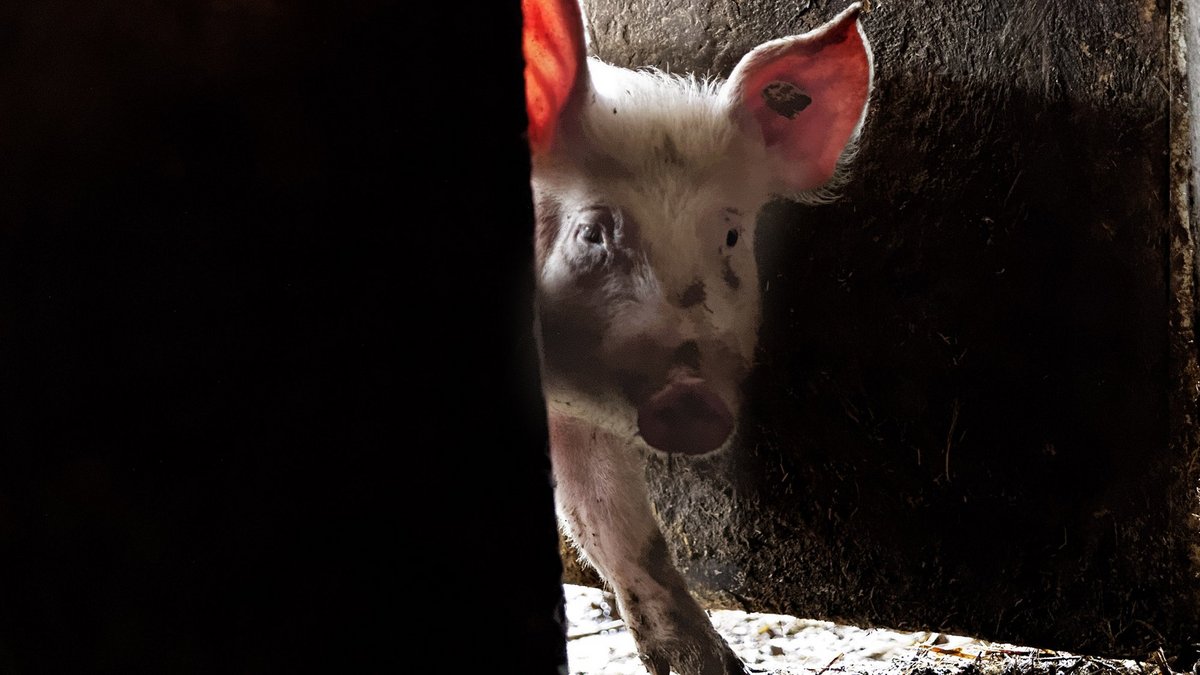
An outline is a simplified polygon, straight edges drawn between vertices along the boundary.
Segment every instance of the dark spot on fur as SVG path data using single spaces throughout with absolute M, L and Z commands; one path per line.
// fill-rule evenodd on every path
M 704 284 L 701 280 L 697 280 L 688 286 L 680 298 L 680 306 L 683 308 L 688 308 L 705 301 L 706 295 Z
M 740 287 L 740 279 L 732 269 L 730 259 L 725 257 L 723 260 L 723 279 L 731 289 L 736 290 Z
M 641 561 L 644 568 L 650 573 L 651 577 L 662 583 L 666 580 L 669 580 L 674 572 L 665 540 L 662 535 L 652 537 L 649 545 L 645 551 Z
M 600 180 L 607 180 L 611 179 L 618 180 L 630 179 L 636 174 L 624 161 L 604 152 L 590 152 L 583 161 L 586 165 L 588 175 Z
M 664 161 L 674 165 L 681 165 L 684 163 L 679 151 L 672 138 L 669 134 L 664 133 L 661 149 L 661 154 Z
M 795 85 L 785 81 L 774 81 L 766 86 L 762 91 L 762 96 L 767 106 L 776 113 L 789 119 L 793 118 L 811 104 L 812 99 Z
M 673 605 L 668 613 L 671 623 L 679 630 L 694 635 L 701 635 L 710 628 L 704 613 L 696 614 L 685 609 L 691 607 L 695 601 L 683 585 L 671 589 Z

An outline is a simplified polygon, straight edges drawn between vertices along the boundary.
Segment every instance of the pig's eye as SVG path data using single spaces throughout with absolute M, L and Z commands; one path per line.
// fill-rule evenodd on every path
M 603 243 L 603 234 L 601 229 L 596 223 L 588 223 L 581 228 L 579 235 L 582 240 L 590 244 L 598 245 Z
M 735 246 L 738 241 L 739 235 L 738 231 L 735 229 L 731 229 L 727 232 L 726 239 L 726 246 L 731 247 Z
M 613 214 L 609 209 L 597 207 L 583 214 L 576 235 L 582 242 L 592 246 L 599 246 L 603 245 L 612 238 L 615 224 Z

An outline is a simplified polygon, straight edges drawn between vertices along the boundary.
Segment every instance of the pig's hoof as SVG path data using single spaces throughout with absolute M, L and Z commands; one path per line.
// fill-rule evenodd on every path
M 734 428 L 734 418 L 722 400 L 701 378 L 681 378 L 671 382 L 640 407 L 638 413 L 638 426 L 641 436 L 650 446 L 666 452 L 696 455 L 710 452 L 722 447 Z
M 641 660 L 651 675 L 669 675 L 672 671 L 681 675 L 748 675 L 748 672 L 740 659 L 722 642 L 718 645 L 684 645 L 676 644 L 650 648 L 640 653 Z

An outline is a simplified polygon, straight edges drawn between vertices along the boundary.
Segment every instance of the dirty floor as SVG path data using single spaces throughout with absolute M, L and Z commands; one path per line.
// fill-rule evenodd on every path
M 710 612 L 713 623 L 755 675 L 1177 675 L 1175 671 L 1154 654 L 1143 661 L 1109 659 L 993 642 L 933 632 L 897 632 L 880 629 L 865 629 L 784 615 L 715 610 Z M 611 595 L 599 589 L 573 585 L 564 585 L 568 623 L 568 663 L 570 675 L 647 675 L 636 655 L 633 639 L 616 613 Z

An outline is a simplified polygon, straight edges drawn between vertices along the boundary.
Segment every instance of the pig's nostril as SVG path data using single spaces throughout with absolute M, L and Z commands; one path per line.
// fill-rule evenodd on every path
M 674 351 L 672 363 L 689 367 L 695 370 L 700 370 L 700 352 L 698 344 L 694 341 L 685 341 Z

